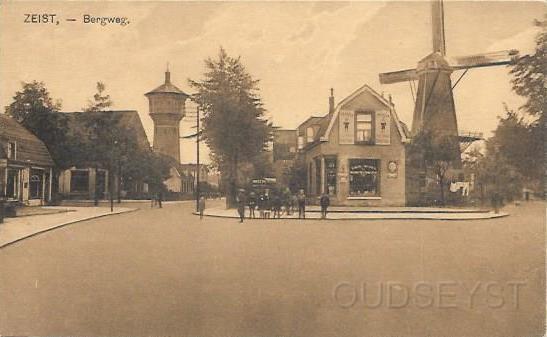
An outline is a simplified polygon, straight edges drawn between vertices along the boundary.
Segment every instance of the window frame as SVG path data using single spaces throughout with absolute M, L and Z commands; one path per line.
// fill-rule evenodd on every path
M 358 144 L 374 145 L 375 143 L 375 124 L 376 120 L 374 111 L 366 110 L 359 110 L 355 112 L 354 117 L 354 135 L 355 143 Z M 370 140 L 358 140 L 358 116 L 361 115 L 369 115 L 371 116 L 370 125 Z
M 72 194 L 76 194 L 89 193 L 90 174 L 89 170 L 83 169 L 73 169 L 71 170 L 70 171 L 70 193 Z M 82 190 L 75 190 L 74 187 L 78 184 L 73 184 L 75 175 L 74 173 L 80 174 L 84 174 L 84 172 L 87 176 L 87 188 Z
M 315 138 L 315 130 L 312 126 L 308 126 L 306 129 L 306 144 L 313 143 L 313 142 Z M 309 134 L 310 132 L 308 131 L 311 131 L 311 136 Z M 311 137 L 311 139 L 309 138 Z
M 375 158 L 349 158 L 348 161 L 348 188 L 349 186 L 348 193 L 348 198 L 377 198 L 381 197 L 381 165 L 382 163 L 381 159 Z M 374 161 L 376 168 L 376 188 L 375 193 L 370 193 L 352 194 L 352 184 L 353 180 L 351 171 L 352 165 L 352 161 L 362 161 L 365 165 L 367 161 Z
M 17 160 L 17 142 L 15 141 L 8 141 L 7 146 L 8 144 L 7 152 L 7 156 L 9 160 Z M 13 151 L 13 156 L 11 155 L 12 153 Z

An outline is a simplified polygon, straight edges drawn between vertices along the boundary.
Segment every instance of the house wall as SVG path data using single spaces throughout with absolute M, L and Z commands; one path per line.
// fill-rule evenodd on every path
M 93 168 L 73 168 L 62 171 L 59 175 L 59 193 L 64 197 L 72 199 L 86 199 L 91 200 L 95 198 L 95 193 L 97 174 L 97 169 Z M 76 170 L 87 171 L 89 175 L 88 180 L 88 187 L 87 191 L 77 192 L 72 191 L 71 184 L 72 170 Z M 109 175 L 107 170 L 99 170 L 105 172 L 105 181 L 104 192 L 98 196 L 98 199 L 104 199 L 108 197 L 109 187 Z M 117 193 L 117 187 L 114 183 L 114 193 Z
M 337 162 L 336 195 L 331 196 L 331 204 L 336 205 L 361 206 L 402 206 L 406 205 L 405 188 L 405 148 L 395 120 L 391 114 L 390 129 L 390 145 L 339 144 L 339 117 L 335 121 L 327 142 L 322 142 L 308 149 L 305 154 L 308 187 L 307 192 L 313 202 L 317 202 L 316 198 L 320 193 L 316 172 L 316 159 L 321 157 L 336 156 Z M 350 188 L 349 169 L 349 159 L 379 159 L 379 195 L 375 197 L 349 197 Z M 386 110 L 384 105 L 372 105 L 366 101 L 355 100 L 343 108 L 347 109 L 372 108 Z M 388 173 L 388 165 L 389 161 L 395 161 L 398 165 L 396 176 Z M 309 172 L 310 163 L 312 168 L 311 173 L 311 186 L 309 186 L 310 179 Z M 325 175 L 320 179 L 325 180 Z

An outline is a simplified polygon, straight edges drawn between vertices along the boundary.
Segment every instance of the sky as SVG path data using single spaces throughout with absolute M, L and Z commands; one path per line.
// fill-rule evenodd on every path
M 379 85 L 378 73 L 411 68 L 432 51 L 430 6 L 428 2 L 168 2 L 19 2 L 0 1 L 0 106 L 9 105 L 15 92 L 20 89 L 22 81 L 43 80 L 54 99 L 62 99 L 63 111 L 79 111 L 94 94 L 96 81 L 103 81 L 114 102 L 113 109 L 138 111 L 148 136 L 152 142 L 153 126 L 145 93 L 162 84 L 167 61 L 171 72 L 171 81 L 185 92 L 192 93 L 187 79 L 200 80 L 205 69 L 203 60 L 216 57 L 221 46 L 232 56 L 239 56 L 251 75 L 260 80 L 259 87 L 269 117 L 278 127 L 294 128 L 311 115 L 323 115 L 327 112 L 329 89 L 334 88 L 336 103 L 364 84 L 387 96 L 391 93 L 399 117 L 410 126 L 414 106 L 408 83 Z M 447 55 L 458 56 L 515 48 L 525 54 L 533 51 L 537 30 L 533 25 L 534 19 L 541 19 L 545 10 L 544 2 L 518 1 L 507 2 L 495 1 L 445 1 L 445 24 Z M 470 70 L 454 90 L 459 130 L 482 131 L 489 136 L 503 113 L 503 102 L 517 109 L 524 101 L 512 92 L 507 66 Z M 114 25 L 85 24 L 82 17 L 87 14 L 95 17 L 106 16 L 127 17 L 130 23 L 124 26 Z M 31 24 L 23 22 L 27 13 L 55 13 L 59 24 Z M 195 144 L 185 139 L 181 145 L 181 162 L 195 162 Z M 181 135 L 191 134 L 194 120 L 182 120 Z M 454 82 L 461 72 L 452 74 Z

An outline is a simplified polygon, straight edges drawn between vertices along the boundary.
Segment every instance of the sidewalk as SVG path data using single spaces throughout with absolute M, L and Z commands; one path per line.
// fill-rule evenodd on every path
M 150 208 L 151 200 L 142 199 L 142 200 L 122 199 L 120 204 L 115 199 L 114 203 L 114 207 L 133 208 Z M 66 207 L 94 207 L 94 200 L 83 200 L 76 199 L 72 200 L 63 200 L 59 206 Z M 196 202 L 193 199 L 191 200 L 165 201 L 161 201 L 163 205 L 173 205 Z M 99 200 L 99 204 L 98 207 L 110 207 L 110 200 Z
M 114 207 L 114 212 L 110 212 L 110 207 L 78 207 L 57 206 L 53 207 L 42 207 L 57 213 L 43 215 L 30 215 L 22 217 L 8 218 L 4 218 L 4 223 L 0 224 L 0 248 L 28 237 L 32 236 L 60 227 L 82 221 L 99 217 L 130 212 L 137 209 L 131 208 Z
M 508 216 L 508 213 L 502 212 L 497 214 L 492 211 L 468 209 L 460 209 L 407 207 L 399 207 L 375 209 L 374 208 L 366 209 L 360 208 L 356 209 L 352 209 L 348 207 L 333 207 L 333 211 L 329 210 L 327 217 L 328 220 L 375 220 L 388 219 L 411 220 L 473 220 L 497 218 Z M 240 218 L 236 209 L 214 208 L 205 209 L 204 216 L 232 218 Z M 313 219 L 320 219 L 321 215 L 318 207 L 311 206 L 310 209 L 306 208 L 306 220 Z M 281 219 L 298 219 L 298 211 L 290 216 L 282 215 Z M 250 211 L 246 207 L 245 213 L 246 219 Z M 259 211 L 254 211 L 258 218 Z

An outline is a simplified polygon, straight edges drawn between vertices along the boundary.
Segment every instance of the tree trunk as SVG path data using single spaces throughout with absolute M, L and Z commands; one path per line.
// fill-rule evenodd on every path
M 443 175 L 439 175 L 440 190 L 441 204 L 442 205 L 444 206 L 445 205 L 444 194 L 444 177 Z
M 94 191 L 94 206 L 98 206 L 99 202 L 98 189 L 98 178 L 97 180 L 98 174 L 98 165 L 95 165 L 95 174 Z
M 118 165 L 117 182 L 117 203 L 121 203 L 121 198 L 122 180 L 121 176 L 122 172 L 121 165 L 120 161 L 118 161 Z

